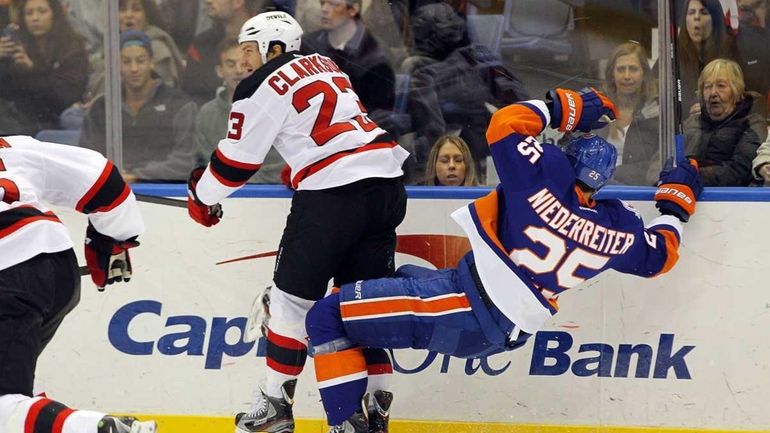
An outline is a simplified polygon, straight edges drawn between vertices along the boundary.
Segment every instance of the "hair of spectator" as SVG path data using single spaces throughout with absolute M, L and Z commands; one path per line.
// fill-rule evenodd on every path
M 162 15 L 159 9 L 155 0 L 138 0 L 142 6 L 145 14 L 146 20 L 148 25 L 152 25 L 160 28 L 165 30 L 165 24 L 163 20 Z M 125 8 L 127 4 L 130 0 L 119 0 L 119 9 Z
M 219 58 L 218 64 L 221 64 L 224 53 L 233 48 L 239 47 L 238 38 L 226 38 L 218 42 L 217 46 L 218 60 Z
M 712 61 L 705 66 L 698 79 L 698 95 L 701 100 L 703 97 L 703 86 L 705 81 L 709 79 L 714 79 L 718 77 L 726 77 L 731 88 L 736 102 L 742 101 L 744 97 L 745 87 L 745 83 L 743 74 L 739 64 L 732 60 L 719 58 Z
M 641 66 L 643 74 L 643 80 L 641 90 L 641 95 L 645 101 L 655 99 L 658 95 L 657 81 L 651 72 L 648 58 L 646 50 L 641 44 L 634 42 L 626 42 L 615 47 L 611 53 L 605 71 L 605 79 L 604 88 L 611 100 L 615 100 L 617 95 L 617 88 L 614 77 L 614 69 L 619 58 L 624 56 L 635 55 Z
M 150 57 L 154 57 L 151 40 L 145 32 L 137 30 L 128 30 L 121 33 L 120 38 L 120 49 L 123 50 L 127 46 L 142 46 Z
M 441 147 L 448 142 L 454 144 L 461 151 L 465 165 L 465 178 L 462 186 L 475 186 L 479 185 L 476 173 L 475 163 L 471 154 L 469 146 L 461 137 L 452 135 L 443 135 L 434 142 L 429 154 L 426 166 L 426 172 L 425 185 L 433 186 L 437 185 L 436 168 Z
M 677 38 L 678 54 L 680 63 L 695 64 L 699 64 L 720 57 L 726 57 L 727 52 L 731 35 L 728 33 L 724 18 L 724 13 L 719 0 L 685 0 L 681 15 L 679 33 Z M 701 2 L 708 12 L 711 18 L 712 30 L 712 34 L 703 45 L 702 50 L 698 51 L 690 37 L 686 29 L 687 11 L 692 1 L 697 1 Z
M 352 8 L 354 5 L 358 5 L 358 10 L 356 16 L 355 14 L 354 19 L 360 20 L 361 16 L 363 4 L 362 6 L 362 0 L 346 0 L 346 4 L 348 8 Z
M 53 21 L 51 31 L 46 35 L 49 45 L 46 50 L 46 55 L 43 54 L 27 26 L 23 11 L 29 0 L 18 0 L 17 6 L 19 13 L 18 23 L 20 30 L 20 38 L 28 53 L 33 59 L 37 58 L 64 57 L 75 51 L 85 50 L 85 44 L 84 40 L 70 25 L 62 5 L 59 0 L 45 0 L 52 11 Z

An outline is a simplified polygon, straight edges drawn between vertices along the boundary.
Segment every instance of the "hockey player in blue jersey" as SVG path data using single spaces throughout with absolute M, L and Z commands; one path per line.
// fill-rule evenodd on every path
M 535 100 L 509 105 L 494 114 L 487 131 L 487 140 L 501 181 L 494 191 L 451 214 L 468 236 L 473 251 L 466 254 L 455 269 L 433 270 L 412 265 L 399 267 L 396 277 L 362 281 L 341 286 L 337 292 L 316 303 L 307 315 L 306 326 L 315 354 L 316 377 L 332 432 L 368 433 L 366 404 L 367 368 L 361 348 L 419 348 L 463 358 L 482 357 L 522 346 L 558 309 L 558 294 L 608 269 L 650 278 L 666 272 L 677 262 L 683 222 L 688 221 L 702 188 L 697 168 L 684 160 L 676 167 L 662 172 L 655 199 L 661 215 L 645 226 L 638 213 L 618 199 L 594 200 L 592 196 L 612 178 L 618 156 L 614 146 L 597 136 L 584 135 L 570 142 L 564 151 L 551 144 L 539 143 L 535 138 L 549 125 L 563 132 L 588 131 L 606 126 L 617 114 L 610 100 L 591 88 L 580 92 L 557 88 L 548 93 L 547 102 Z

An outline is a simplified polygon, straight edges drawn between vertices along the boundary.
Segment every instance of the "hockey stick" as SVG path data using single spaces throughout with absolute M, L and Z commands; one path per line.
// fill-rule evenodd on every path
M 684 140 L 682 120 L 682 88 L 680 70 L 677 52 L 677 37 L 676 0 L 668 0 L 669 9 L 670 35 L 671 65 L 672 69 L 674 97 L 674 147 L 675 153 L 673 163 L 675 167 L 684 158 Z
M 135 196 L 138 201 L 163 205 L 175 207 L 187 208 L 187 201 L 185 200 L 176 199 L 159 196 L 140 194 L 135 193 Z
M 187 208 L 187 202 L 184 200 L 168 198 L 167 197 L 142 194 L 135 194 L 137 201 L 157 204 L 175 207 Z M 80 266 L 79 269 L 80 276 L 89 275 L 89 271 L 87 266 Z

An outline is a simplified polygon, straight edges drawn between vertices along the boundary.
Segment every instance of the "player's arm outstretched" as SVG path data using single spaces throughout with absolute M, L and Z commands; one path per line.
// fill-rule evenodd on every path
M 128 250 L 139 245 L 137 238 L 146 229 L 133 193 L 113 163 L 97 152 L 82 148 L 43 142 L 27 137 L 19 138 L 21 147 L 33 158 L 38 159 L 36 166 L 41 172 L 38 178 L 42 182 L 37 193 L 43 201 L 58 206 L 66 207 L 88 215 L 85 243 L 85 256 L 88 268 L 95 285 L 102 291 L 105 285 L 130 279 L 132 272 L 131 262 Z
M 268 104 L 255 102 L 250 96 L 249 82 L 242 82 L 236 90 L 235 101 L 230 113 L 228 135 L 221 140 L 212 154 L 208 165 L 193 169 L 188 180 L 188 209 L 190 217 L 200 224 L 209 227 L 218 223 L 223 214 L 220 201 L 242 187 L 260 168 L 283 124 L 288 107 L 284 101 L 277 101 L 268 108 Z
M 683 229 L 682 224 L 688 222 L 690 218 L 695 212 L 696 202 L 703 190 L 701 179 L 696 162 L 690 160 L 682 160 L 676 167 L 665 169 L 661 173 L 654 199 L 661 215 L 650 222 L 643 230 L 644 241 L 637 240 L 634 247 L 624 257 L 620 265 L 615 268 L 620 271 L 647 277 L 653 277 L 667 272 L 673 268 L 679 257 L 679 248 Z
M 512 104 L 497 111 L 491 119 L 486 136 L 494 162 L 502 184 L 508 188 L 525 188 L 544 171 L 568 169 L 563 152 L 553 145 L 539 143 L 535 138 L 548 126 L 563 132 L 582 131 L 586 132 L 604 127 L 616 118 L 617 111 L 613 103 L 602 94 L 591 88 L 586 88 L 578 92 L 567 89 L 555 89 L 548 92 L 545 101 L 533 100 Z

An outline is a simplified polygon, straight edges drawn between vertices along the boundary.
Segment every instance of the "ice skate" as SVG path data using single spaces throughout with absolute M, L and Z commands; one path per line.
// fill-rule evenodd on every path
M 374 392 L 371 404 L 368 409 L 369 425 L 369 433 L 388 433 L 389 411 L 393 398 L 393 393 L 386 391 L 379 390 Z
M 292 408 L 293 402 L 293 396 L 295 391 L 297 380 L 293 379 L 284 383 L 281 387 L 283 398 L 278 398 L 267 396 L 261 389 L 250 411 L 237 414 L 235 419 L 236 429 L 236 433 L 252 433 L 257 432 L 280 433 L 294 433 L 294 422 Z
M 106 415 L 99 421 L 97 433 L 155 433 L 157 430 L 157 423 L 154 421 L 140 421 L 134 417 L 126 416 L 121 417 L 110 415 Z
M 362 398 L 361 405 L 362 410 L 354 413 L 354 414 L 341 424 L 330 427 L 329 433 L 368 433 L 369 431 L 368 407 L 369 395 L 367 392 Z

